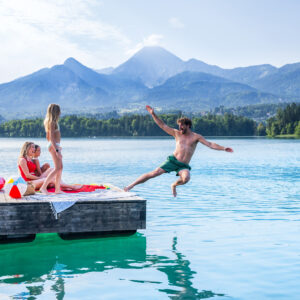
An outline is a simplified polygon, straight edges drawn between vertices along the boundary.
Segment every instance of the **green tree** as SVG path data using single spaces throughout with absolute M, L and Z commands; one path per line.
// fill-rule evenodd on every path
M 300 137 L 300 121 L 298 121 L 298 124 L 295 129 L 295 133 L 297 137 Z
M 255 133 L 259 136 L 265 136 L 266 134 L 266 128 L 264 124 L 263 123 L 259 123 L 259 125 L 257 127 L 257 133 Z

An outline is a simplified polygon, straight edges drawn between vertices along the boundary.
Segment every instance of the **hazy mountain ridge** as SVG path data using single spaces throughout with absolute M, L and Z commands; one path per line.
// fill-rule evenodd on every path
M 287 70 L 286 65 L 272 74 L 266 77 L 256 81 L 252 83 L 252 85 L 263 91 L 269 92 L 271 91 L 277 95 L 293 97 L 299 101 L 300 97 L 300 65 L 298 69 L 293 67 Z
M 246 105 L 248 104 L 267 103 L 271 100 L 277 102 L 279 98 L 269 93 L 263 93 L 252 87 L 241 83 L 231 81 L 227 79 L 205 73 L 195 72 L 183 72 L 170 78 L 163 84 L 148 91 L 147 97 L 148 103 L 154 103 L 161 106 L 161 102 L 172 103 L 176 104 L 177 107 L 184 108 L 191 111 L 195 108 L 200 109 L 208 109 L 219 105 L 230 106 Z
M 0 84 L 0 114 L 5 114 L 44 112 L 48 103 L 54 102 L 59 104 L 65 109 L 76 112 L 83 110 L 96 112 L 130 107 L 141 107 L 147 103 L 163 108 L 176 108 L 194 111 L 208 109 L 222 105 L 230 107 L 263 103 L 278 103 L 286 101 L 299 101 L 300 83 L 300 63 L 290 64 L 279 68 L 269 65 L 262 65 L 228 69 L 223 69 L 192 58 L 186 62 L 161 47 L 146 47 L 115 69 L 109 69 L 108 74 L 100 73 L 83 65 L 74 58 L 67 59 L 64 64 L 42 69 L 29 75 L 17 79 L 8 83 Z

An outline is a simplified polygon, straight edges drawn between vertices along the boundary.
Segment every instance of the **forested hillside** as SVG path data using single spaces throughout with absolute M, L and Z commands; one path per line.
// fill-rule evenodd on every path
M 285 109 L 280 109 L 278 110 L 276 115 L 268 120 L 266 129 L 268 136 L 272 136 L 288 134 L 295 134 L 300 137 L 300 104 L 293 103 L 288 105 L 287 105 Z
M 94 118 L 81 117 L 73 115 L 63 117 L 60 121 L 61 133 L 63 137 L 109 136 L 163 136 L 167 134 L 157 126 L 149 115 L 128 115 L 118 118 L 112 118 L 105 120 L 98 120 Z M 193 123 L 193 130 L 203 135 L 218 136 L 252 136 L 256 134 L 256 123 L 252 120 L 244 117 L 227 114 L 220 116 L 209 114 L 202 117 L 195 117 L 192 119 Z M 14 120 L 0 124 L 0 136 L 11 137 L 44 137 L 45 133 L 42 119 L 28 119 L 24 120 Z M 177 128 L 176 120 L 181 115 L 171 114 L 159 115 L 169 126 Z

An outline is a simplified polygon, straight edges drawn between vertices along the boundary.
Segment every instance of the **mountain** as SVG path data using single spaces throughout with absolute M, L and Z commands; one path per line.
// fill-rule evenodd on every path
M 263 64 L 265 65 L 259 65 L 246 67 L 242 67 L 231 69 L 222 69 L 222 70 L 218 75 L 226 78 L 231 80 L 251 85 L 257 80 L 259 80 L 276 72 L 277 68 L 273 66 L 268 64 Z
M 214 75 L 221 76 L 223 71 L 224 71 L 223 69 L 219 67 L 214 65 L 210 65 L 203 62 L 199 60 L 195 59 L 191 59 L 184 63 L 184 71 L 198 72 L 202 72 Z
M 138 81 L 144 84 L 148 87 L 152 87 L 158 85 L 162 83 L 167 79 L 180 72 L 184 69 L 184 62 L 179 58 L 168 51 L 160 47 L 145 47 L 137 53 L 127 61 L 115 69 L 112 74 L 117 74 L 123 77 L 130 78 L 136 81 Z
M 106 99 L 107 93 L 102 89 L 98 87 L 92 87 L 79 77 L 70 69 L 63 65 L 56 65 L 55 67 L 43 69 L 32 74 L 18 79 L 11 82 L 0 85 L 0 105 L 6 107 L 9 102 L 10 112 L 15 111 L 30 111 L 39 112 L 45 109 L 49 103 L 54 102 L 59 104 L 66 108 L 71 108 L 75 106 L 92 106 L 104 103 L 104 99 Z
M 282 67 L 278 69 L 270 75 L 260 79 L 252 83 L 253 86 L 264 91 L 269 92 L 271 91 L 276 94 L 283 96 L 287 96 L 296 101 L 300 101 L 300 63 L 296 63 L 294 64 L 289 64 Z
M 0 84 L 0 114 L 7 119 L 18 114 L 25 116 L 40 114 L 44 115 L 47 105 L 54 102 L 60 104 L 65 112 L 69 113 L 84 112 L 99 112 L 123 109 L 131 110 L 141 108 L 147 103 L 163 108 L 178 108 L 191 111 L 214 108 L 221 105 L 229 107 L 262 103 L 277 103 L 287 101 L 299 101 L 300 73 L 300 63 L 286 65 L 281 68 L 277 68 L 270 65 L 261 65 L 230 69 L 225 69 L 194 59 L 184 61 L 161 47 L 145 47 L 120 66 L 105 73 L 98 72 L 82 64 L 73 58 L 69 58 L 61 65 L 56 65 L 51 68 L 46 68 L 8 83 Z
M 89 85 L 94 87 L 98 87 L 106 90 L 107 89 L 111 89 L 112 87 L 112 83 L 108 76 L 106 75 L 100 74 L 93 70 L 85 66 L 73 58 L 68 58 L 64 63 L 63 65 L 70 70 Z
M 99 69 L 95 70 L 97 69 L 94 70 L 98 73 L 103 74 L 111 74 L 113 72 L 114 68 L 112 67 L 106 67 L 108 68 Z
M 74 111 L 87 110 L 92 107 L 101 107 L 112 108 L 118 105 L 123 105 L 122 100 L 131 101 L 135 101 L 144 95 L 147 89 L 143 84 L 124 78 L 120 78 L 116 75 L 109 75 L 100 74 L 89 68 L 83 65 L 73 58 L 68 58 L 63 65 L 57 65 L 51 68 L 46 68 L 29 75 L 4 84 L 0 84 L 0 112 L 4 115 L 7 113 L 6 104 L 9 103 L 9 114 L 21 113 L 25 111 L 30 111 L 34 114 L 44 113 L 49 103 L 57 103 L 70 112 Z
M 279 68 L 273 66 L 268 64 L 230 69 L 223 69 L 217 66 L 208 65 L 198 60 L 192 59 L 185 63 L 185 69 L 189 71 L 199 72 L 203 72 L 229 79 L 236 82 L 244 83 L 260 90 L 266 92 L 278 95 L 282 97 L 287 97 L 293 100 L 300 100 L 300 63 L 289 64 Z
M 161 85 L 168 79 L 176 75 L 186 71 L 195 72 L 202 72 L 221 77 L 237 82 L 245 84 L 268 93 L 277 94 L 284 98 L 294 98 L 299 96 L 298 87 L 300 84 L 297 73 L 300 68 L 300 63 L 286 65 L 280 68 L 267 64 L 229 69 L 224 69 L 214 65 L 209 65 L 202 61 L 195 59 L 191 59 L 185 62 L 165 49 L 156 47 L 145 47 L 124 63 L 115 69 L 111 74 L 119 74 L 124 77 L 139 81 L 151 88 Z
M 129 78 L 123 77 L 118 74 L 104 75 L 106 74 L 100 74 L 92 69 L 85 66 L 73 58 L 68 58 L 64 63 L 64 65 L 75 73 L 79 77 L 92 87 L 100 88 L 105 91 L 112 101 L 119 102 L 120 98 L 125 98 L 128 100 L 133 100 L 137 99 L 143 95 L 146 89 L 144 85 L 138 81 L 135 81 Z
M 280 102 L 280 98 L 269 93 L 262 93 L 256 89 L 247 85 L 216 76 L 205 73 L 197 72 L 183 72 L 170 78 L 163 84 L 148 91 L 147 98 L 147 102 L 151 103 L 156 106 L 168 108 L 167 107 L 173 105 L 181 109 L 191 111 L 197 108 L 198 110 L 209 109 L 218 106 L 223 105 L 227 107 L 233 107 L 241 105 L 264 103 Z
M 215 65 L 209 65 L 202 61 L 195 59 L 191 59 L 179 65 L 177 71 L 173 71 L 173 75 L 178 74 L 184 71 L 198 72 L 202 72 L 222 77 L 229 79 L 233 81 L 241 82 L 246 84 L 250 84 L 257 80 L 258 80 L 268 75 L 275 73 L 277 70 L 277 68 L 273 66 L 265 64 L 266 65 L 261 65 L 245 67 L 241 67 L 232 69 L 224 69 L 219 67 Z
M 224 69 L 214 65 L 210 65 L 196 59 L 191 59 L 185 62 L 170 52 L 160 47 L 154 46 L 143 48 L 127 61 L 112 71 L 115 74 L 120 74 L 125 77 L 140 81 L 150 88 L 161 84 L 169 78 L 184 71 L 201 72 L 223 77 L 235 81 L 250 84 L 259 79 L 276 72 L 277 68 L 268 64 L 254 66 L 234 68 L 235 69 Z M 104 74 L 107 71 L 103 71 Z

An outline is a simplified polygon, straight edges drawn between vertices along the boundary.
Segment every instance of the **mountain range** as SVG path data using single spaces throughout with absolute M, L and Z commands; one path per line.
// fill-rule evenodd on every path
M 147 103 L 163 110 L 180 109 L 185 111 L 206 110 L 222 105 L 227 107 L 231 107 L 263 103 L 274 103 L 296 101 L 300 101 L 300 63 L 291 64 L 278 68 L 268 64 L 230 69 L 226 69 L 194 59 L 184 61 L 170 52 L 160 47 L 145 47 L 134 55 L 127 61 L 115 68 L 108 68 L 101 70 L 95 70 L 84 65 L 73 58 L 69 58 L 61 65 L 56 65 L 50 68 L 45 68 L 7 83 L 0 84 L 0 114 L 8 118 L 12 117 L 44 114 L 48 103 L 57 103 L 61 105 L 64 112 L 74 113 L 79 112 L 97 112 L 115 110 L 129 110 L 140 109 Z

